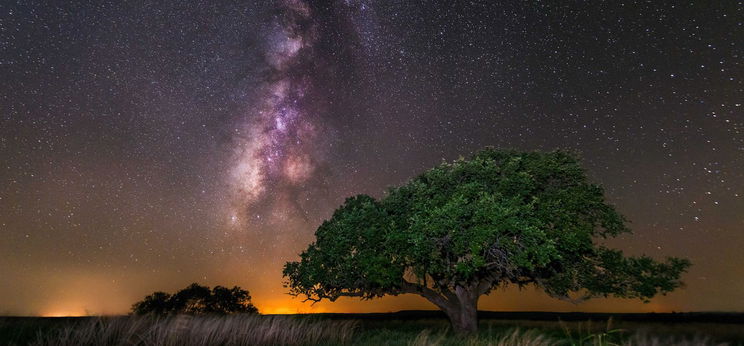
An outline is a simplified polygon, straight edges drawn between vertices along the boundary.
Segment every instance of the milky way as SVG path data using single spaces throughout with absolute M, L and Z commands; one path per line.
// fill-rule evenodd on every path
M 324 118 L 328 96 L 318 89 L 318 85 L 329 81 L 322 76 L 334 69 L 333 62 L 318 54 L 316 47 L 321 35 L 338 30 L 346 31 L 348 36 L 345 40 L 359 44 L 357 49 L 346 48 L 353 51 L 356 62 L 362 64 L 369 57 L 379 56 L 382 39 L 378 35 L 377 21 L 373 9 L 368 1 L 345 0 L 326 4 L 325 10 L 330 11 L 337 16 L 337 27 L 320 29 L 318 16 L 308 1 L 294 0 L 276 1 L 275 15 L 266 26 L 263 38 L 266 69 L 263 73 L 265 80 L 254 90 L 255 100 L 236 126 L 234 140 L 233 164 L 229 172 L 229 183 L 232 195 L 229 217 L 232 224 L 239 227 L 245 227 L 248 221 L 260 219 L 262 211 L 256 205 L 266 205 L 282 218 L 286 218 L 288 213 L 304 219 L 306 213 L 292 194 L 292 190 L 303 187 L 312 178 L 323 159 L 328 143 L 325 139 L 328 135 Z
M 311 115 L 306 97 L 312 86 L 311 78 L 296 71 L 312 61 L 318 26 L 313 22 L 311 10 L 307 4 L 299 0 L 281 2 L 279 15 L 270 25 L 267 36 L 268 46 L 265 56 L 269 69 L 265 86 L 259 89 L 259 102 L 246 114 L 245 121 L 236 131 L 234 162 L 230 175 L 234 196 L 235 209 L 230 216 L 235 222 L 252 212 L 251 206 L 268 195 L 276 197 L 282 184 L 296 186 L 305 183 L 314 172 L 318 161 L 316 142 L 320 129 Z

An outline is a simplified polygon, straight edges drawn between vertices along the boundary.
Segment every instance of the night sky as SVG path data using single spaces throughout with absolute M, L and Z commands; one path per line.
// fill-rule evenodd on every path
M 255 305 L 265 313 L 390 311 L 435 307 L 419 297 L 405 296 L 362 302 L 351 299 L 311 306 L 287 295 L 280 269 L 312 241 L 315 229 L 349 195 L 364 193 L 376 196 L 430 167 L 489 146 L 527 150 L 568 149 L 579 153 L 592 180 L 605 186 L 608 198 L 630 221 L 634 234 L 609 243 L 632 254 L 688 257 L 693 263 L 684 289 L 652 301 L 595 300 L 577 306 L 553 300 L 535 290 L 498 290 L 481 300 L 480 309 L 586 311 L 743 311 L 744 301 L 744 4 L 740 1 L 408 1 L 404 0 L 156 1 L 0 1 L 0 314 L 70 315 L 127 312 L 133 302 L 154 291 L 173 291 L 194 282 L 209 285 L 238 285 L 251 291 Z

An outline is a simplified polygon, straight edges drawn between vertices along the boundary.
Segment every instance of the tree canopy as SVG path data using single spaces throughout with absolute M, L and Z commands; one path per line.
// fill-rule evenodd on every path
M 180 313 L 191 314 L 205 314 L 258 313 L 257 309 L 251 304 L 249 292 L 237 286 L 230 288 L 215 286 L 212 290 L 207 286 L 202 286 L 194 283 L 172 295 L 164 292 L 154 292 L 132 306 L 132 313 L 137 314 L 176 314 Z
M 596 297 L 638 298 L 646 301 L 658 294 L 664 294 L 681 286 L 680 276 L 690 265 L 689 260 L 671 257 L 658 261 L 647 256 L 629 257 L 602 244 L 602 239 L 630 232 L 625 219 L 606 201 L 603 189 L 589 181 L 576 156 L 566 152 L 524 152 L 490 149 L 481 151 L 470 158 L 442 164 L 389 191 L 379 200 L 366 195 L 350 197 L 316 230 L 316 241 L 300 254 L 300 260 L 285 264 L 284 272 L 291 295 L 305 295 L 311 301 L 334 300 L 344 296 L 370 298 L 408 293 L 419 294 L 444 310 L 458 331 L 470 332 L 477 328 L 477 299 L 497 287 L 534 285 L 556 298 L 577 302 Z

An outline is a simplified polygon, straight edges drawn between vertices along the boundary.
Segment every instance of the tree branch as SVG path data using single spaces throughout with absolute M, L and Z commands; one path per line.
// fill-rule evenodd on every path
M 451 308 L 453 302 L 449 300 L 434 290 L 428 287 L 413 283 L 403 280 L 401 287 L 401 293 L 411 293 L 418 294 L 422 296 L 439 307 L 441 309 L 446 310 Z

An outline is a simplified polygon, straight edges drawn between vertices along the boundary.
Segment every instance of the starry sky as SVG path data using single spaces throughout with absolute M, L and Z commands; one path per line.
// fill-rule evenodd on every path
M 610 299 L 595 300 L 577 306 L 553 300 L 533 290 L 499 290 L 482 299 L 478 308 L 496 310 L 613 311 L 744 311 L 744 45 L 744 4 L 740 1 L 406 1 L 402 0 L 152 1 L 76 1 L 52 2 L 27 0 L 0 2 L 0 275 L 0 314 L 45 316 L 126 313 L 133 302 L 156 290 L 173 291 L 193 282 L 209 285 L 239 285 L 251 291 L 255 305 L 265 313 L 389 311 L 434 308 L 416 295 L 361 302 L 350 298 L 311 306 L 289 296 L 282 286 L 281 267 L 312 241 L 315 228 L 348 196 L 364 192 L 375 196 L 432 166 L 488 146 L 526 150 L 568 149 L 579 153 L 592 180 L 605 186 L 608 198 L 630 221 L 634 234 L 609 242 L 631 254 L 689 257 L 694 265 L 684 277 L 688 287 L 648 303 Z

